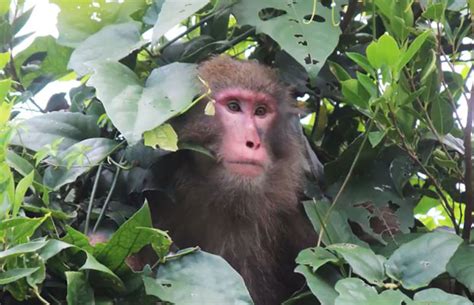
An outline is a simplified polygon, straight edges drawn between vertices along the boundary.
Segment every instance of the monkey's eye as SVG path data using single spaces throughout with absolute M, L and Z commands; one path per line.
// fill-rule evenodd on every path
M 263 106 L 260 106 L 255 109 L 255 113 L 253 113 L 257 116 L 265 116 L 263 115 L 267 114 L 267 108 Z
M 228 109 L 233 112 L 239 112 L 241 109 L 239 103 L 236 101 L 230 101 L 227 105 Z

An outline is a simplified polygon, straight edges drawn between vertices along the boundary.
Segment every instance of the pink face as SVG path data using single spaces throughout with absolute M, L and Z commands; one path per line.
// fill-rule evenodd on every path
M 216 102 L 216 116 L 221 122 L 224 129 L 221 150 L 222 161 L 225 168 L 232 173 L 243 176 L 254 177 L 258 176 L 264 173 L 265 169 L 270 163 L 270 158 L 265 141 L 265 137 L 268 133 L 277 114 L 277 105 L 275 100 L 270 96 L 266 94 L 238 88 L 224 90 L 215 96 Z

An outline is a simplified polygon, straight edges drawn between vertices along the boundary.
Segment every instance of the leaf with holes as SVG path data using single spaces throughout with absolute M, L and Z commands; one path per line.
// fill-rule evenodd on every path
M 322 5 L 320 1 L 316 2 L 317 6 L 313 16 L 313 1 L 299 0 L 284 1 L 274 0 L 261 1 L 249 0 L 242 0 L 233 6 L 232 10 L 240 24 L 248 24 L 256 27 L 257 33 L 264 33 L 268 35 L 278 43 L 284 51 L 288 53 L 304 66 L 308 73 L 310 78 L 314 79 L 330 54 L 331 54 L 338 43 L 340 33 L 340 27 L 333 22 L 339 22 L 339 14 L 340 8 L 346 1 L 341 0 L 335 1 L 336 5 L 332 8 Z
M 168 31 L 173 27 L 178 24 L 183 20 L 191 16 L 209 2 L 208 0 L 168 0 L 163 3 L 157 21 L 153 28 L 152 44 L 156 44 L 161 37 Z

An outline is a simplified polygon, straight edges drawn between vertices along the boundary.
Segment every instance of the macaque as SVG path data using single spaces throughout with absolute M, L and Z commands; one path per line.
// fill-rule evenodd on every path
M 279 79 L 275 71 L 252 61 L 238 61 L 225 56 L 219 56 L 201 64 L 197 72 L 204 82 L 202 92 L 211 91 L 207 99 L 200 102 L 186 113 L 170 122 L 178 133 L 181 142 L 196 144 L 208 150 L 215 158 L 190 150 L 183 150 L 169 157 L 173 174 L 163 178 L 168 184 L 171 194 L 147 194 L 156 227 L 167 230 L 179 248 L 199 246 L 204 250 L 222 256 L 241 274 L 256 305 L 278 305 L 304 284 L 301 276 L 294 273 L 295 259 L 299 251 L 316 243 L 316 236 L 300 204 L 305 173 L 309 169 L 305 154 L 305 145 L 299 129 L 297 110 L 289 89 Z M 214 103 L 215 115 L 207 115 L 204 110 L 208 102 Z

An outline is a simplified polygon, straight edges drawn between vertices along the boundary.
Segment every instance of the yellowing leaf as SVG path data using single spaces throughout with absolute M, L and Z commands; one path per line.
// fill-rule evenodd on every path
M 166 123 L 155 128 L 151 130 L 144 132 L 144 144 L 147 146 L 154 147 L 158 146 L 162 149 L 170 151 L 178 151 L 177 141 L 178 143 L 178 136 L 173 128 L 170 124 Z
M 215 115 L 215 108 L 214 101 L 209 101 L 206 106 L 204 111 L 206 115 L 213 116 Z

